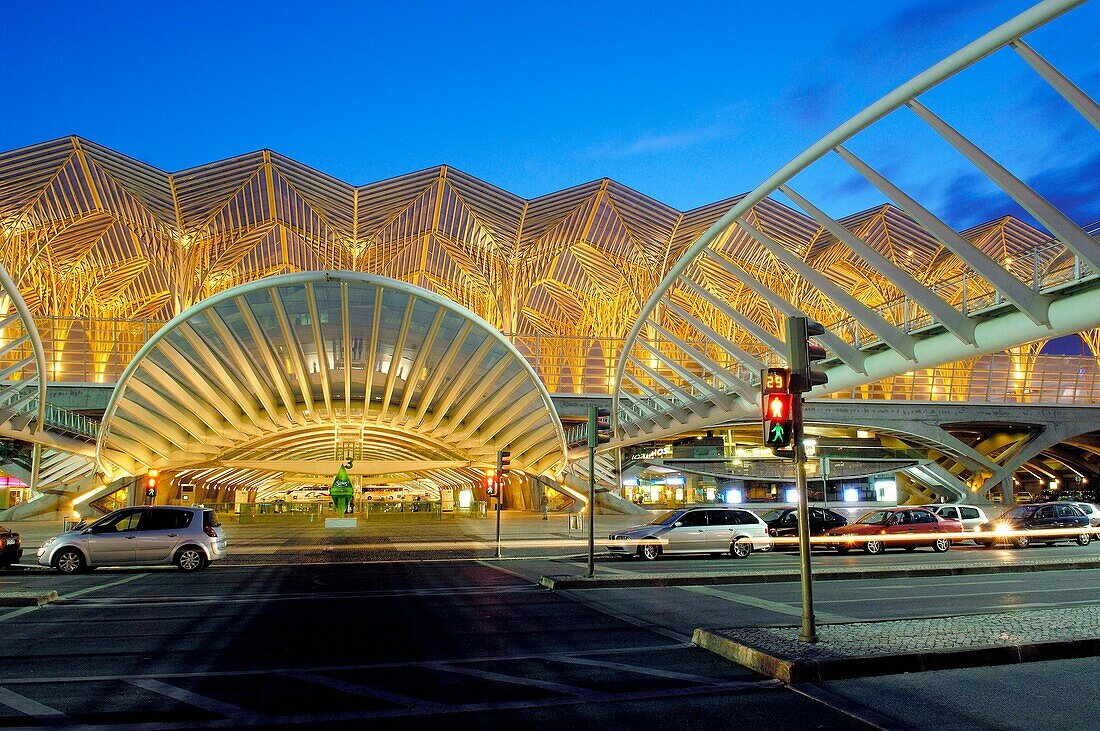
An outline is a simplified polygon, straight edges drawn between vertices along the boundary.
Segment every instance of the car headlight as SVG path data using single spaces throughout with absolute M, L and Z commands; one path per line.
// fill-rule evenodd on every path
M 1004 523 L 997 523 L 994 528 L 994 532 L 998 534 L 1006 534 L 1010 532 L 1011 528 L 1008 524 Z
M 49 537 L 41 544 L 41 548 L 46 548 L 50 546 L 56 539 L 56 537 Z

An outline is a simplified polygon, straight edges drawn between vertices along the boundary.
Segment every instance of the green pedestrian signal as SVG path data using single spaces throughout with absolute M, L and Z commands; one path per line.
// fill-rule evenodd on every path
M 767 393 L 762 395 L 762 418 L 764 442 L 764 446 L 775 449 L 786 448 L 791 444 L 794 426 L 794 417 L 792 407 L 793 396 L 788 393 Z

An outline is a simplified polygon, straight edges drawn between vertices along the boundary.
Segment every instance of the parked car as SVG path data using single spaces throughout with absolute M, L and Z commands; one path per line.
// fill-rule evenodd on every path
M 708 507 L 680 509 L 668 511 L 647 524 L 610 534 L 607 548 L 612 555 L 625 556 L 637 555 L 648 560 L 656 560 L 661 554 L 700 553 L 719 555 L 727 553 L 736 558 L 747 558 L 753 549 L 766 550 L 773 546 L 766 523 L 750 510 L 728 507 Z
M 1032 502 L 1034 498 L 1031 492 L 1026 491 L 1018 491 L 1014 493 L 1014 502 L 1018 504 L 1027 504 Z
M 931 546 L 935 552 L 946 552 L 958 538 L 952 535 L 962 533 L 963 527 L 959 521 L 942 518 L 926 508 L 913 508 L 899 507 L 876 509 L 866 514 L 855 523 L 830 530 L 826 535 L 840 539 L 828 545 L 843 555 L 858 545 L 868 554 L 881 554 L 887 547 L 898 546 L 910 551 L 920 546 Z M 909 534 L 921 536 L 907 538 Z
M 1072 502 L 1071 504 L 1082 510 L 1082 511 L 1089 519 L 1091 527 L 1100 527 L 1100 507 L 1095 504 L 1086 502 Z
M 765 512 L 761 517 L 768 526 L 769 534 L 774 537 L 785 538 L 796 537 L 799 533 L 797 511 L 797 507 L 779 507 Z M 810 506 L 809 510 L 810 536 L 822 535 L 830 530 L 847 524 L 847 519 L 835 512 L 827 508 Z
M 223 558 L 227 555 L 227 538 L 214 511 L 206 508 L 148 506 L 120 508 L 89 525 L 82 523 L 74 529 L 45 541 L 37 552 L 38 565 L 54 567 L 59 572 L 69 574 L 100 566 L 146 566 L 175 564 L 179 569 L 189 572 L 202 569 L 211 561 Z
M 23 551 L 20 536 L 18 533 L 5 529 L 0 525 L 0 569 L 4 569 L 9 568 L 22 558 Z
M 963 525 L 964 531 L 972 531 L 989 520 L 985 512 L 979 507 L 963 504 L 943 503 L 922 506 L 942 518 L 957 520 Z
M 1024 549 L 1034 542 L 1053 544 L 1059 541 L 1074 540 L 1078 545 L 1085 546 L 1091 542 L 1092 536 L 1089 519 L 1082 510 L 1071 503 L 1058 502 L 1016 506 L 993 521 L 985 523 L 977 529 L 990 538 L 977 541 L 988 548 L 998 544 L 1010 544 Z M 1034 535 L 1016 534 L 1018 532 L 1034 532 Z M 1058 531 L 1052 535 L 1042 531 Z

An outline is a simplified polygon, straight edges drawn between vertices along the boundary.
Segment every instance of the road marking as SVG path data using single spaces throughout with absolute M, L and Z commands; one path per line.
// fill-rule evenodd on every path
M 48 725 L 70 724 L 74 722 L 67 714 L 19 694 L 5 688 L 0 688 L 0 703 L 28 716 L 30 716 L 43 722 Z
M 656 633 L 673 640 L 681 642 L 686 646 L 691 644 L 691 636 L 683 634 L 607 607 L 580 595 L 579 590 L 571 590 L 554 592 L 604 615 L 633 625 L 640 628 Z
M 92 592 L 116 586 L 145 578 L 148 574 L 141 573 L 125 577 L 116 581 L 91 587 L 62 595 L 60 599 L 68 599 L 81 596 Z
M 121 580 L 84 589 L 66 595 L 60 598 L 55 604 L 66 598 L 83 595 L 97 590 L 129 582 L 143 577 L 143 574 L 138 574 Z M 43 608 L 48 605 L 25 607 L 0 615 L 0 622 L 2 622 L 25 615 Z
M 487 587 L 472 587 L 396 590 L 368 590 L 352 592 L 324 592 L 283 594 L 273 593 L 237 595 L 207 595 L 192 597 L 153 598 L 131 597 L 97 597 L 89 599 L 61 599 L 54 603 L 62 606 L 103 607 L 176 606 L 190 606 L 206 604 L 217 604 L 222 605 L 261 602 L 337 600 L 354 600 L 370 598 L 451 596 L 529 593 L 545 593 L 541 587 L 526 584 L 513 586 Z
M 872 710 L 847 699 L 835 695 L 819 686 L 811 684 L 787 685 L 789 691 L 810 699 L 880 731 L 891 731 L 912 728 L 905 724 L 883 716 Z
M 972 592 L 960 595 L 958 598 L 966 599 L 990 596 L 1002 596 L 1006 594 L 1036 594 L 1089 591 L 1095 592 L 1100 589 L 1096 586 L 1079 586 L 1075 587 L 1040 589 L 1007 589 L 1003 591 L 985 592 Z M 907 601 L 931 599 L 943 599 L 945 595 L 941 593 L 932 595 L 917 595 L 885 597 L 863 597 L 848 599 L 815 600 L 815 604 L 834 604 L 857 603 L 891 601 Z
M 716 598 L 780 614 L 792 616 L 802 616 L 802 607 L 768 600 L 753 596 L 726 591 L 704 586 L 696 586 L 694 587 L 677 587 L 683 590 Z M 847 622 L 858 621 L 856 618 L 838 614 L 815 612 L 815 616 L 819 621 L 838 622 Z
M 631 664 L 597 660 L 575 657 L 562 657 L 555 660 L 565 663 L 603 668 L 659 677 L 712 685 L 718 685 L 730 682 L 724 679 L 645 667 Z
M 465 675 L 482 679 L 496 683 L 501 682 L 537 688 L 567 695 L 578 696 L 585 696 L 595 700 L 610 698 L 612 694 L 596 691 L 590 689 L 520 676 L 516 676 L 446 663 L 421 663 L 415 666 L 445 672 Z
M 228 718 L 236 722 L 254 723 L 270 721 L 270 718 L 258 713 L 177 687 L 152 678 L 127 680 L 129 684 L 182 702 L 187 704 Z
M 284 671 L 277 674 L 351 694 L 383 701 L 410 708 L 415 708 L 423 710 L 433 710 L 442 708 L 444 704 L 373 688 L 306 671 Z
M 690 645 L 691 637 L 609 608 L 586 598 L 574 591 L 563 591 L 555 593 L 581 604 L 601 614 L 669 638 L 675 641 Z M 503 567 L 488 563 L 484 563 L 488 567 L 528 581 L 533 581 Z

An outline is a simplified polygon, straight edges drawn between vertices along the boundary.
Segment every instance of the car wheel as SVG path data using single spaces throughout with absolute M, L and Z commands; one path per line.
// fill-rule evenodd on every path
M 58 572 L 66 574 L 72 574 L 80 572 L 84 570 L 86 566 L 86 562 L 82 554 L 78 550 L 71 548 L 66 548 L 58 552 L 55 556 L 53 562 L 54 567 Z
M 1027 536 L 1018 536 L 1014 538 L 1013 537 L 1012 541 L 1015 547 L 1023 549 L 1028 547 L 1031 543 L 1031 539 Z
M 948 551 L 951 547 L 951 541 L 945 538 L 941 538 L 934 541 L 932 547 L 935 552 L 944 552 Z
M 1076 539 L 1076 543 L 1080 546 L 1087 546 L 1091 541 L 1091 534 L 1087 533 L 1083 533 L 1078 535 Z
M 885 548 L 884 542 L 880 541 L 869 541 L 864 544 L 863 550 L 868 554 L 876 555 L 884 552 Z
M 740 539 L 733 542 L 730 547 L 729 552 L 732 557 L 739 559 L 744 559 L 749 557 L 753 549 L 752 542 L 746 539 Z
M 642 558 L 651 561 L 656 560 L 661 554 L 661 548 L 659 544 L 655 543 L 646 543 L 638 548 L 638 555 Z
M 205 567 L 207 562 L 205 554 L 199 549 L 195 547 L 188 546 L 178 551 L 175 557 L 175 563 L 178 568 L 185 572 L 192 572 L 200 570 Z
M 850 552 L 850 547 L 846 546 L 836 546 L 835 549 L 838 554 L 844 555 Z

